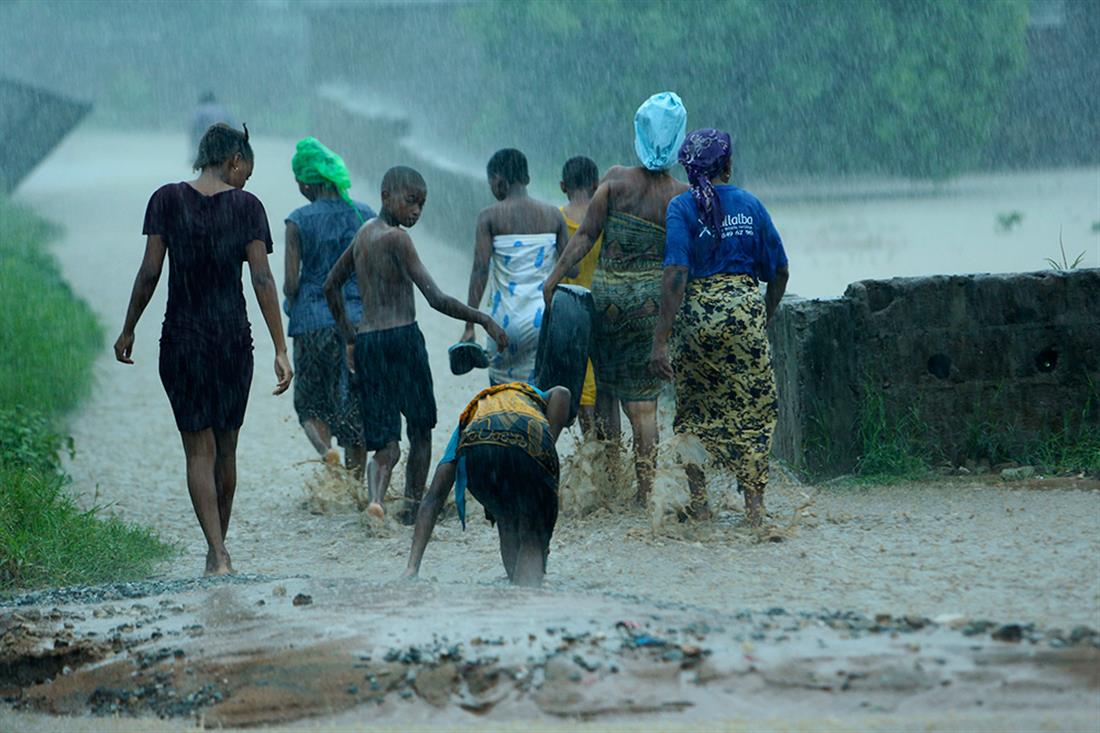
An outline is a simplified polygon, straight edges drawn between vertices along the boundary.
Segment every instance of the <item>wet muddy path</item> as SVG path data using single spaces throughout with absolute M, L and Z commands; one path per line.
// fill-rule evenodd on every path
M 156 356 L 166 283 L 162 284 L 137 331 L 134 367 L 123 367 L 106 352 L 96 365 L 96 389 L 71 426 L 78 452 L 68 469 L 86 502 L 102 504 L 180 544 L 182 556 L 155 581 L 126 590 L 36 596 L 31 605 L 0 608 L 9 687 L 14 679 L 25 710 L 0 712 L 21 728 L 53 729 L 39 713 L 175 716 L 174 727 L 194 724 L 247 725 L 303 719 L 320 725 L 466 723 L 532 718 L 553 727 L 565 721 L 627 722 L 640 716 L 666 723 L 745 719 L 796 723 L 826 716 L 854 728 L 896 728 L 914 718 L 949 729 L 953 720 L 997 730 L 1005 720 L 1078 726 L 1100 720 L 1096 666 L 1095 637 L 1076 627 L 1100 628 L 1100 494 L 1088 481 L 1061 485 L 955 481 L 881 488 L 814 488 L 777 479 L 768 496 L 777 543 L 749 533 L 721 476 L 712 483 L 715 500 L 728 506 L 713 523 L 693 529 L 614 505 L 583 516 L 563 516 L 553 540 L 547 588 L 536 593 L 505 587 L 494 535 L 476 508 L 466 533 L 451 516 L 438 527 L 418 584 L 398 583 L 411 536 L 408 528 L 364 521 L 350 496 L 327 476 L 298 428 L 290 397 L 273 398 L 272 350 L 249 292 L 257 364 L 249 410 L 239 445 L 239 488 L 228 546 L 241 577 L 226 582 L 195 582 L 205 551 L 184 485 L 182 449 L 157 373 Z M 140 225 L 147 197 L 163 182 L 188 177 L 184 142 L 173 135 L 81 133 L 70 138 L 24 187 L 18 198 L 67 228 L 55 250 L 75 291 L 91 303 L 115 339 L 142 249 Z M 429 345 L 440 415 L 433 454 L 440 455 L 454 419 L 484 375 L 450 376 L 445 353 L 462 328 L 419 303 L 418 312 Z M 282 218 L 301 203 L 288 171 L 293 141 L 260 139 L 251 190 L 265 203 L 277 243 L 272 265 L 281 280 Z M 465 293 L 470 232 L 456 232 L 456 243 L 432 241 L 413 232 L 424 259 L 445 291 Z M 376 207 L 378 197 L 364 180 L 351 192 Z M 99 717 L 68 722 L 102 730 Z M 22 662 L 63 650 L 60 661 Z

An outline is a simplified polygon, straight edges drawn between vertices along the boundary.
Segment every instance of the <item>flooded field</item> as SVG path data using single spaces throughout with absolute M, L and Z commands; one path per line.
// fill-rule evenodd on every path
M 96 390 L 71 425 L 78 452 L 67 468 L 87 503 L 107 504 L 126 519 L 154 527 L 183 551 L 159 579 L 124 592 L 44 595 L 17 609 L 2 608 L 4 640 L 25 658 L 64 642 L 87 653 L 52 683 L 29 690 L 19 711 L 0 710 L 0 729 L 55 730 L 57 721 L 39 713 L 155 716 L 189 694 L 193 705 L 159 726 L 293 724 L 322 727 L 501 724 L 523 718 L 541 726 L 731 723 L 751 721 L 754 729 L 819 729 L 823 717 L 837 730 L 1086 729 L 1100 723 L 1095 629 L 1100 628 L 1100 494 L 1094 481 L 1005 483 L 993 478 L 867 488 L 802 486 L 777 474 L 768 496 L 773 542 L 745 528 L 727 480 L 716 476 L 710 488 L 722 511 L 714 523 L 691 527 L 612 503 L 579 516 L 567 507 L 552 541 L 547 588 L 533 593 L 506 587 L 493 533 L 476 509 L 465 533 L 453 516 L 443 519 L 427 552 L 420 583 L 399 583 L 412 533 L 398 524 L 366 522 L 349 491 L 326 475 L 297 424 L 290 397 L 272 398 L 271 348 L 249 292 L 258 366 L 237 460 L 241 479 L 228 546 L 241 579 L 194 583 L 206 553 L 184 485 L 182 449 L 157 372 L 157 343 L 165 293 L 164 282 L 137 331 L 133 368 L 117 364 L 106 350 L 96 366 Z M 835 295 L 856 278 L 955 272 L 1042 269 L 1058 252 L 1058 226 L 1071 255 L 1086 248 L 1097 265 L 1098 170 L 1080 170 L 965 179 L 924 195 L 799 202 L 780 197 L 771 208 L 793 263 L 790 290 L 801 295 Z M 89 301 L 115 339 L 142 250 L 141 223 L 146 200 L 159 184 L 188 177 L 183 136 L 85 131 L 68 139 L 22 188 L 17 198 L 67 229 L 55 251 L 74 290 Z M 417 311 L 428 342 L 440 415 L 433 455 L 440 455 L 458 412 L 485 381 L 482 373 L 452 377 L 445 349 L 459 337 L 462 325 L 435 314 L 421 301 Z M 294 141 L 259 138 L 251 189 L 264 202 L 277 244 L 272 266 L 282 280 L 282 218 L 301 203 L 288 168 Z M 472 242 L 465 232 L 443 243 L 412 230 L 423 257 L 446 292 L 465 294 Z M 376 207 L 375 183 L 360 179 L 351 194 Z M 1009 231 L 998 230 L 997 213 L 1019 209 L 1024 219 Z M 107 718 L 65 719 L 72 729 L 103 730 Z M 145 729 L 110 717 L 113 730 Z

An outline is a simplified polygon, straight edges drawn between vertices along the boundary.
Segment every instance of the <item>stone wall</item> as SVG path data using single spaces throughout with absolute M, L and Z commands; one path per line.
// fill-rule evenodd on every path
M 313 114 L 315 135 L 342 155 L 352 172 L 356 185 L 351 194 L 370 203 L 380 205 L 380 182 L 386 170 L 393 165 L 409 165 L 423 174 L 428 188 L 427 202 L 417 229 L 429 231 L 440 239 L 472 251 L 475 225 L 479 211 L 494 202 L 484 173 L 449 162 L 437 154 L 430 154 L 411 137 L 411 125 L 407 116 L 391 105 L 370 104 L 371 94 L 368 89 L 330 86 L 321 88 L 314 100 Z
M 919 426 L 924 447 L 939 460 L 955 463 L 989 460 L 995 449 L 1026 445 L 1054 432 L 1097 425 L 1100 420 L 1100 269 L 996 275 L 957 275 L 856 282 L 840 298 L 823 300 L 788 299 L 777 313 L 771 332 L 781 411 L 774 453 L 805 475 L 835 475 L 851 471 L 859 461 L 861 409 L 869 399 L 881 398 L 889 426 L 906 419 Z

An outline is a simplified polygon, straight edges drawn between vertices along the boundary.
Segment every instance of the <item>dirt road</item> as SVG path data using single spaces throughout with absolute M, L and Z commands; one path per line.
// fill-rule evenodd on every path
M 33 691 L 46 711 L 72 713 L 96 708 L 85 694 L 167 643 L 175 647 L 145 668 L 194 680 L 216 669 L 235 669 L 232 683 L 217 683 L 186 712 L 208 715 L 226 725 L 292 721 L 305 716 L 320 725 L 428 723 L 438 719 L 455 725 L 518 718 L 621 721 L 647 715 L 666 724 L 745 720 L 781 729 L 802 727 L 824 715 L 843 727 L 897 729 L 917 719 L 938 729 L 1044 725 L 1071 731 L 1100 721 L 1096 676 L 1076 673 L 1098 662 L 1086 633 L 1070 643 L 1073 627 L 1100 628 L 1100 493 L 1084 481 L 1059 490 L 995 481 L 872 488 L 813 488 L 776 480 L 768 503 L 780 542 L 761 542 L 731 509 L 703 528 L 685 527 L 613 505 L 582 517 L 564 516 L 553 539 L 547 588 L 534 594 L 505 587 L 493 533 L 476 511 L 465 533 L 453 517 L 443 522 L 427 552 L 421 582 L 411 587 L 397 583 L 411 535 L 404 527 L 366 523 L 347 498 L 330 488 L 294 416 L 290 397 L 273 398 L 272 349 L 251 302 L 257 373 L 239 449 L 239 490 L 228 548 L 243 579 L 186 585 L 201 569 L 206 551 L 187 497 L 179 439 L 157 374 L 156 359 L 165 282 L 137 331 L 134 367 L 119 366 L 106 351 L 96 365 L 97 387 L 71 427 L 79 453 L 67 468 L 89 503 L 108 504 L 128 520 L 152 526 L 182 547 L 182 557 L 137 598 L 42 596 L 29 608 L 45 615 L 7 624 L 42 642 L 67 623 L 98 662 Z M 147 198 L 159 184 L 188 176 L 182 136 L 86 132 L 71 137 L 22 188 L 18 198 L 67 228 L 55 250 L 75 291 L 90 302 L 115 338 L 142 249 L 141 222 Z M 438 456 L 465 401 L 483 386 L 483 373 L 454 378 L 446 368 L 446 349 L 462 329 L 419 303 L 419 315 L 429 346 L 441 417 L 433 442 Z M 301 203 L 288 170 L 293 141 L 259 139 L 251 189 L 264 202 L 277 240 L 273 268 L 281 274 L 282 217 Z M 429 650 L 419 661 L 398 662 L 411 677 L 452 664 L 441 692 L 422 693 L 413 682 L 388 688 L 381 704 L 341 690 L 364 686 L 340 675 L 380 676 L 388 651 L 412 644 Z M 463 657 L 517 682 L 478 718 L 456 701 L 472 692 L 467 668 L 440 652 L 443 635 L 463 644 Z M 464 294 L 471 233 L 459 232 L 454 243 L 418 239 L 423 257 L 448 293 Z M 323 687 L 266 721 L 254 712 L 272 706 L 247 659 Z M 861 696 L 821 675 L 890 675 L 902 668 L 906 680 Z M 924 619 L 918 628 L 891 621 L 877 630 L 829 625 L 838 611 L 869 619 Z M 45 730 L 57 722 L 23 713 L 0 712 L 14 727 Z M 1011 622 L 1024 625 L 1023 643 L 994 642 L 988 634 Z M 773 607 L 796 619 L 782 641 L 784 623 L 761 627 Z M 720 476 L 711 484 L 717 501 L 736 507 L 736 497 Z M 599 634 L 592 662 L 574 662 L 573 646 L 586 646 Z M 726 671 L 700 682 L 695 656 Z M 375 188 L 361 180 L 351 193 L 377 207 Z M 588 709 L 592 684 L 609 706 Z M 301 646 L 312 650 L 306 661 L 280 652 Z M 566 628 L 573 642 L 550 639 L 549 628 Z M 304 609 L 289 602 L 299 592 L 315 600 Z M 230 701 L 249 712 L 217 717 Z M 634 643 L 640 634 L 665 642 L 652 648 Z M 678 477 L 664 476 L 665 494 L 676 494 Z M 134 604 L 160 610 L 152 622 Z M 61 679 L 80 694 L 63 699 Z M 497 654 L 484 640 L 499 638 L 504 652 Z M 159 711 L 152 703 L 134 708 L 146 715 Z M 237 609 L 211 622 L 215 608 Z M 205 630 L 200 638 L 184 628 L 197 623 Z M 607 672 L 612 664 L 632 670 L 625 675 Z M 97 729 L 99 719 L 70 724 Z M 627 702 L 653 698 L 655 708 Z M 570 704 L 546 701 L 559 692 Z

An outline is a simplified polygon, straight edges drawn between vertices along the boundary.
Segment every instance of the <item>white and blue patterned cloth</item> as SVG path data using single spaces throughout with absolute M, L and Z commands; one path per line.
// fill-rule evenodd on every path
M 544 308 L 542 291 L 544 282 L 554 267 L 556 256 L 556 233 L 541 234 L 503 235 L 494 237 L 488 296 L 484 307 L 490 315 L 507 333 L 510 344 L 501 352 L 491 338 L 487 344 L 490 358 L 489 375 L 492 384 L 520 381 L 531 383 L 534 378 L 535 361 Z

